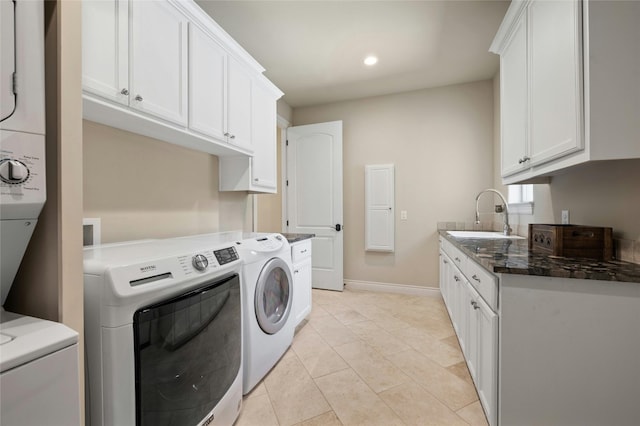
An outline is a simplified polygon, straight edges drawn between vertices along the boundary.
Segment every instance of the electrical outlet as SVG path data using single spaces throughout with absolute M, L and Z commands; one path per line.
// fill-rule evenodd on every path
M 101 239 L 101 218 L 83 218 L 83 246 L 100 245 Z
M 561 223 L 564 224 L 569 224 L 569 210 L 562 210 L 561 215 Z
M 403 220 L 407 220 L 407 211 L 403 210 L 402 209 L 400 217 L 402 221 Z

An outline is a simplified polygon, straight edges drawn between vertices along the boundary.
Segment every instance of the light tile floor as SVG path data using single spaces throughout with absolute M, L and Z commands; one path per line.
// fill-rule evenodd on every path
M 486 420 L 443 302 L 438 298 L 345 290 L 341 293 L 313 289 L 313 310 L 306 323 L 299 327 L 291 347 L 259 385 L 244 398 L 242 411 L 237 421 L 236 426 L 301 425 L 487 425 Z

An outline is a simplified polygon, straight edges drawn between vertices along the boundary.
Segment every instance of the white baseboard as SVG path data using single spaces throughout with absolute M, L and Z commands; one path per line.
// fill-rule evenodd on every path
M 377 292 L 397 293 L 402 294 L 423 296 L 432 297 L 442 297 L 439 288 L 431 287 L 426 287 L 410 285 L 374 282 L 351 280 L 344 280 L 344 285 L 350 289 Z

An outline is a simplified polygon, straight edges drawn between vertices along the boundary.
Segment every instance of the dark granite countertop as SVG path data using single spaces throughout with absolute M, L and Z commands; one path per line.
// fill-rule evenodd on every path
M 293 233 L 282 233 L 283 236 L 287 239 L 290 244 L 308 239 L 315 237 L 315 234 Z
M 486 239 L 453 237 L 441 229 L 441 235 L 475 261 L 480 264 L 490 272 L 497 273 L 597 280 L 628 282 L 640 283 L 640 265 L 616 260 L 604 261 L 582 258 L 572 258 L 542 255 L 528 252 L 528 239 Z

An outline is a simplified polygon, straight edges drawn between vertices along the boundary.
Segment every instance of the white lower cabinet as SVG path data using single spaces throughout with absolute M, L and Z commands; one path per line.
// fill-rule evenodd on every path
M 475 300 L 478 305 L 474 305 L 474 328 L 475 332 L 471 333 L 476 336 L 475 346 L 476 350 L 476 375 L 475 382 L 480 400 L 490 424 L 497 425 L 497 393 L 498 371 L 498 314 L 491 310 L 481 297 L 477 297 Z
M 588 426 L 615 425 L 639 425 L 638 396 L 640 392 L 640 372 L 638 357 L 640 350 L 640 283 L 512 274 L 493 274 L 476 262 L 473 256 L 467 256 L 445 239 L 441 237 L 440 266 L 441 290 L 489 425 L 575 425 Z M 458 256 L 462 268 L 455 267 L 451 256 Z
M 299 324 L 308 316 L 311 311 L 312 299 L 312 268 L 311 245 L 311 239 L 296 242 L 291 244 L 293 268 L 294 273 L 293 278 L 294 284 L 293 305 L 294 323 L 296 327 Z
M 450 244 L 441 242 L 440 263 L 440 286 L 442 294 L 470 373 L 475 385 L 483 408 L 490 425 L 497 426 L 498 334 L 498 315 L 492 308 L 496 282 L 480 274 L 475 263 Z M 466 277 L 470 274 L 471 278 Z

